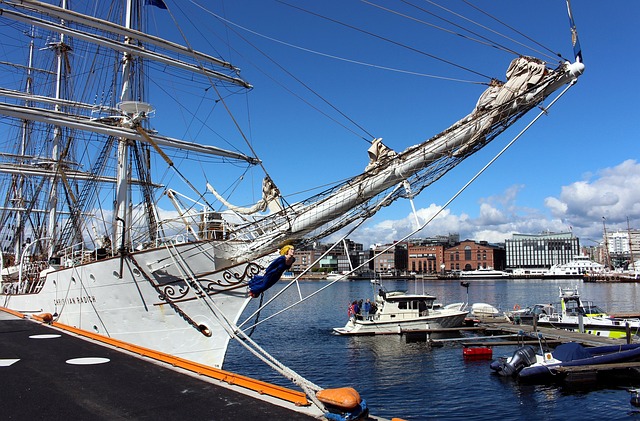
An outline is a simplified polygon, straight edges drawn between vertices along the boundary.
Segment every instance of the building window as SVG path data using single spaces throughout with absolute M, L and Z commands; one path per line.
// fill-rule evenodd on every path
M 472 251 L 470 246 L 465 246 L 464 252 L 465 254 L 465 261 L 469 261 L 472 260 Z

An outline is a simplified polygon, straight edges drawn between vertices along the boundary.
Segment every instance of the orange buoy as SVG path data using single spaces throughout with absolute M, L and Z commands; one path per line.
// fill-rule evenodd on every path
M 521 306 L 518 304 L 515 304 L 513 308 L 516 312 L 517 311 L 521 309 Z
M 358 406 L 361 402 L 361 398 L 358 392 L 353 387 L 342 387 L 344 388 L 325 389 L 315 393 L 318 400 L 325 404 L 344 409 L 350 410 Z
M 43 314 L 35 315 L 35 317 L 36 317 L 45 323 L 50 323 L 53 321 L 53 317 L 51 313 L 41 313 Z
M 463 350 L 463 358 L 473 360 L 486 359 L 492 359 L 492 349 L 488 347 L 464 347 Z

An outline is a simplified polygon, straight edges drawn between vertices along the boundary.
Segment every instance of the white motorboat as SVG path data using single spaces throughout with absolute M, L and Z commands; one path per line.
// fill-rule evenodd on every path
M 509 278 L 510 274 L 507 272 L 493 269 L 493 268 L 488 267 L 486 268 L 480 268 L 475 270 L 467 271 L 462 271 L 460 274 L 460 278 L 465 279 L 500 279 Z
M 410 294 L 400 291 L 393 291 L 387 292 L 380 290 L 375 299 L 375 312 L 368 314 L 357 314 L 350 318 L 346 325 L 341 328 L 333 328 L 334 332 L 341 335 L 366 335 L 399 334 L 415 332 L 424 332 L 436 329 L 463 327 L 468 312 L 464 303 L 460 303 L 443 307 L 436 303 L 436 296 L 421 294 Z
M 509 319 L 504 313 L 494 306 L 490 304 L 486 303 L 472 303 L 469 313 L 469 317 L 475 320 L 483 322 L 489 322 L 508 321 Z
M 582 301 L 577 288 L 560 288 L 560 305 L 553 308 L 560 308 L 560 311 L 546 312 L 542 312 L 539 314 L 536 322 L 538 326 L 553 327 L 573 331 L 582 331 L 599 336 L 615 338 L 624 338 L 627 334 L 627 330 L 632 335 L 638 335 L 640 332 L 640 319 L 617 318 L 611 317 L 601 308 L 589 301 Z

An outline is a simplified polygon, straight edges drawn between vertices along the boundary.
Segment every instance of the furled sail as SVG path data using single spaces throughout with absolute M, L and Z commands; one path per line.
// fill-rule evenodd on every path
M 245 215 L 252 215 L 260 212 L 264 212 L 268 207 L 271 212 L 277 212 L 283 209 L 281 202 L 279 200 L 281 196 L 279 190 L 269 176 L 263 179 L 262 190 L 262 198 L 251 207 L 243 207 L 235 206 L 231 204 L 215 190 L 211 184 L 207 183 L 207 189 L 221 202 L 230 210 L 237 213 Z
M 507 83 L 492 82 L 479 99 L 473 111 L 446 130 L 418 145 L 413 146 L 397 154 L 382 144 L 381 139 L 375 139 L 369 151 L 371 160 L 364 173 L 309 199 L 286 208 L 279 212 L 239 228 L 235 233 L 236 239 L 251 238 L 251 243 L 243 243 L 232 258 L 239 261 L 263 254 L 283 240 L 314 241 L 338 230 L 358 219 L 368 216 L 378 209 L 407 194 L 405 188 L 396 188 L 408 182 L 414 195 L 438 179 L 469 155 L 479 150 L 526 113 L 563 85 L 574 82 L 584 69 L 583 63 L 564 63 L 556 70 L 548 69 L 543 61 L 528 57 L 519 57 L 511 62 L 506 74 Z

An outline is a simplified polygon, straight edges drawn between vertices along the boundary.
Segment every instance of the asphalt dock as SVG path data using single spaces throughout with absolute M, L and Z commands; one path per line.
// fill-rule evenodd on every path
M 167 366 L 119 349 L 94 342 L 43 324 L 0 311 L 0 389 L 2 420 L 69 419 L 116 420 L 155 420 L 160 419 L 183 420 L 313 420 L 319 417 L 311 411 L 301 413 L 278 404 L 278 400 L 241 391 L 204 376 L 195 374 L 190 375 Z

